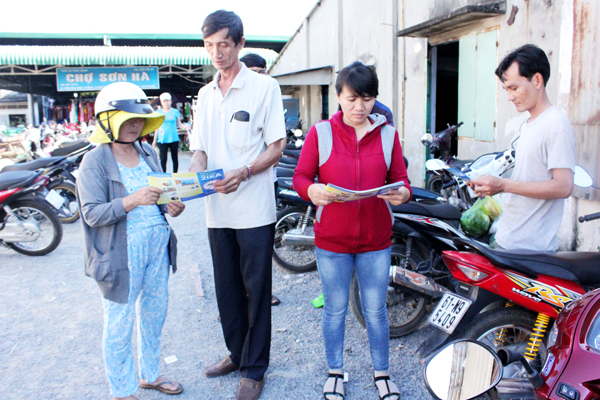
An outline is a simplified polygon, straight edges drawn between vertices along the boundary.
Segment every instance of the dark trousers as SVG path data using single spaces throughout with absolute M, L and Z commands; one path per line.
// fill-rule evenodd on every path
M 208 234 L 213 262 L 217 301 L 225 342 L 233 362 L 240 366 L 241 376 L 258 381 L 262 380 L 269 364 L 271 335 L 272 256 L 274 236 L 274 224 L 246 229 L 208 228 Z
M 173 165 L 173 173 L 177 173 L 178 169 L 178 150 L 179 142 L 173 142 L 171 143 L 159 143 L 160 156 L 160 160 L 163 172 L 166 172 L 167 158 L 167 153 L 170 148 Z

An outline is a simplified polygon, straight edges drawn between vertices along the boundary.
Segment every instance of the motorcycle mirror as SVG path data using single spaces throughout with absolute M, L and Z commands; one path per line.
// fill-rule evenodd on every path
M 304 134 L 303 133 L 301 129 L 298 129 L 294 130 L 294 136 L 299 137 L 300 137 Z
M 448 168 L 448 165 L 441 160 L 437 159 L 430 159 L 426 161 L 426 169 L 432 171 L 436 171 Z
M 579 187 L 584 188 L 592 187 L 593 185 L 593 179 L 581 166 L 577 165 L 573 168 L 575 169 L 574 180 L 574 184 Z
M 479 342 L 467 340 L 461 340 L 447 345 L 430 359 L 425 368 L 425 383 L 430 393 L 438 400 L 466 400 L 475 398 L 496 386 L 502 377 L 502 365 L 497 355 L 487 346 Z
M 430 146 L 432 143 L 434 139 L 432 134 L 429 132 L 427 132 L 422 135 L 421 140 L 422 144 L 426 146 Z
M 511 143 L 511 148 L 515 149 L 515 143 L 520 139 L 520 135 L 518 136 L 514 139 L 513 140 Z

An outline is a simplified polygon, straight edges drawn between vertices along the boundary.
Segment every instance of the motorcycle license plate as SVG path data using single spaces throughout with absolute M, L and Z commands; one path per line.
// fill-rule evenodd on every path
M 63 205 L 64 201 L 64 199 L 54 190 L 50 190 L 48 194 L 45 196 L 45 200 L 47 201 L 54 207 L 58 210 Z
M 453 332 L 472 303 L 471 300 L 446 292 L 429 318 L 428 322 L 432 325 L 450 334 Z

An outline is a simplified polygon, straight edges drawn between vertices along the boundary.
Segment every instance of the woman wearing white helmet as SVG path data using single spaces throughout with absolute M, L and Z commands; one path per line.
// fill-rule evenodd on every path
M 134 395 L 138 388 L 131 347 L 131 337 L 136 313 L 138 322 L 138 358 L 142 388 L 155 389 L 168 394 L 180 394 L 183 390 L 182 384 L 160 377 L 159 364 L 161 332 L 167 312 L 169 264 L 176 272 L 176 239 L 163 214 L 177 217 L 186 207 L 182 202 L 169 203 L 166 207 L 155 204 L 162 193 L 160 189 L 149 186 L 147 173 L 162 172 L 155 153 L 141 138 L 159 127 L 165 117 L 153 111 L 144 92 L 132 83 L 120 82 L 109 85 L 99 92 L 95 105 L 98 129 L 88 140 L 101 144 L 85 156 L 80 167 L 77 183 L 78 200 L 82 216 L 86 274 L 96 280 L 103 294 L 104 318 L 103 347 L 106 368 L 111 394 L 116 399 L 137 399 Z

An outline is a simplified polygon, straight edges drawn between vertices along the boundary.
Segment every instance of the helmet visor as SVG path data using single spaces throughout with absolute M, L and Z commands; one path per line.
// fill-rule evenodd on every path
M 109 126 L 109 119 L 110 121 L 110 127 L 115 140 L 118 140 L 120 128 L 123 122 L 133 118 L 141 118 L 145 119 L 144 127 L 141 132 L 140 137 L 144 136 L 156 130 L 163 124 L 166 115 L 156 112 L 149 114 L 130 113 L 113 110 L 99 116 L 98 119 L 101 124 L 98 124 L 96 132 L 89 137 L 89 142 L 100 143 L 110 143 L 111 141 L 104 130 L 102 126 L 107 127 Z
M 109 104 L 111 106 L 118 110 L 119 110 L 134 114 L 150 114 L 154 112 L 153 108 L 152 108 L 147 99 L 126 99 L 124 100 L 118 100 L 110 101 Z

